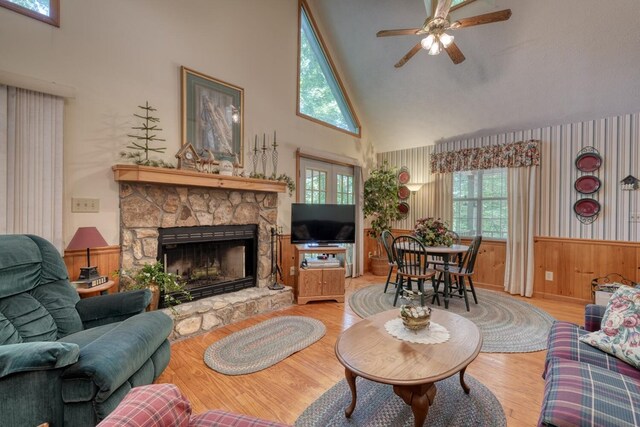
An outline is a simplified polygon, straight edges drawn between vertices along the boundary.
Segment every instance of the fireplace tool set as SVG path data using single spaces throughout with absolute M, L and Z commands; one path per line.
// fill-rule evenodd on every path
M 283 274 L 280 266 L 282 262 L 281 257 L 282 253 L 281 242 L 281 230 L 279 231 L 277 227 L 271 227 L 271 274 L 270 276 L 271 284 L 267 287 L 272 290 L 279 290 L 284 288 L 284 285 L 278 282 L 278 276 L 280 277 L 280 281 L 283 281 Z

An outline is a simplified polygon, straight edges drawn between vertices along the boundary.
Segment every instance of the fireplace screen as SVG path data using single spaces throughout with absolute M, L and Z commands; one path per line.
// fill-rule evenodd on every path
M 160 229 L 159 240 L 159 258 L 164 264 L 167 271 L 176 274 L 184 280 L 194 300 L 256 286 L 257 248 L 257 225 L 241 225 L 237 226 L 181 227 Z M 181 295 L 175 295 L 178 299 Z

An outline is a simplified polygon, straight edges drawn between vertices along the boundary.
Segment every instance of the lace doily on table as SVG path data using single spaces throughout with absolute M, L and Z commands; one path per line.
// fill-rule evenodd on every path
M 411 331 L 404 327 L 403 322 L 401 318 L 396 318 L 386 322 L 384 326 L 387 332 L 391 335 L 401 340 L 414 343 L 431 344 L 443 343 L 449 340 L 450 335 L 448 330 L 443 326 L 432 321 L 429 327 L 418 331 Z

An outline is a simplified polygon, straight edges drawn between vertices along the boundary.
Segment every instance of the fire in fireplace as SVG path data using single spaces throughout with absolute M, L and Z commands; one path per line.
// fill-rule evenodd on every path
M 257 225 L 251 225 L 238 225 L 183 227 L 163 228 L 159 229 L 158 257 L 164 264 L 167 271 L 179 275 L 187 284 L 187 289 L 195 300 L 257 286 L 257 264 L 258 242 Z M 184 301 L 183 296 L 176 293 L 175 297 Z

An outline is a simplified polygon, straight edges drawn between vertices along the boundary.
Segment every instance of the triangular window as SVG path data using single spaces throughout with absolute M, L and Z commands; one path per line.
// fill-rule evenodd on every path
M 323 123 L 356 136 L 360 136 L 360 126 L 343 87 L 337 74 L 313 19 L 305 2 L 301 0 L 299 9 L 300 17 L 299 52 L 298 101 L 298 115 Z

